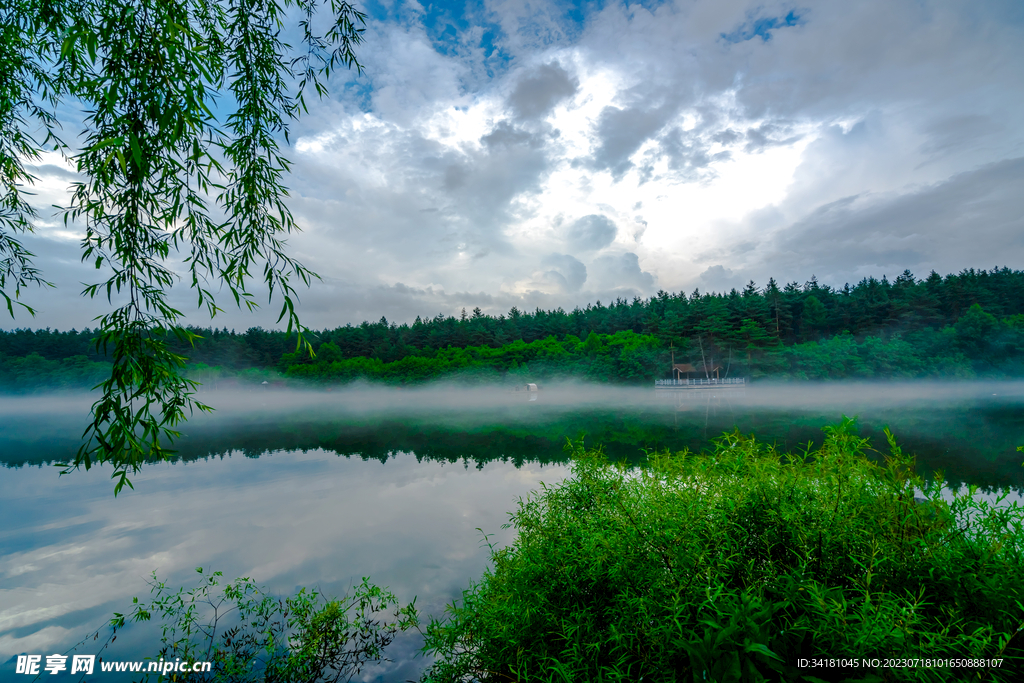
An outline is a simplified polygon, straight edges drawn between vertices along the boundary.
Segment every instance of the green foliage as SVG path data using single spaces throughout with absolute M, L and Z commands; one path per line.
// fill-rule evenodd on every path
M 285 202 L 288 161 L 281 153 L 279 139 L 288 139 L 290 121 L 305 109 L 304 89 L 311 86 L 322 97 L 330 72 L 339 65 L 359 67 L 352 48 L 361 41 L 365 16 L 344 0 L 330 0 L 334 19 L 323 36 L 312 31 L 320 3 L 315 0 L 253 0 L 241 3 L 200 0 L 17 0 L 0 10 L 0 181 L 0 292 L 11 315 L 24 286 L 44 283 L 16 236 L 31 231 L 35 213 L 22 187 L 34 181 L 23 165 L 49 146 L 74 163 L 83 180 L 73 184 L 69 205 L 63 209 L 65 223 L 80 223 L 84 227 L 83 259 L 104 272 L 101 281 L 85 286 L 84 296 L 105 298 L 112 310 L 99 318 L 93 347 L 112 362 L 80 450 L 65 471 L 106 461 L 114 464 L 115 494 L 145 459 L 165 456 L 164 443 L 179 435 L 175 429 L 192 411 L 210 409 L 193 397 L 197 385 L 183 374 L 186 358 L 171 345 L 190 347 L 197 336 L 181 324 L 183 313 L 169 304 L 168 291 L 179 277 L 169 263 L 180 255 L 199 306 L 213 316 L 220 310 L 212 291 L 222 284 L 238 306 L 256 307 L 248 286 L 256 269 L 262 267 L 262 281 L 282 302 L 280 317 L 303 345 L 303 328 L 294 309 L 295 281 L 307 284 L 316 276 L 286 254 L 284 236 L 298 228 Z M 77 150 L 55 135 L 60 123 L 54 114 L 66 101 L 80 105 L 85 113 Z M 290 8 L 297 9 L 303 44 L 296 50 L 280 38 Z M 40 141 L 29 132 L 36 127 L 46 134 Z
M 40 144 L 28 130 L 33 118 L 49 127 L 55 122 L 52 115 L 42 104 L 53 103 L 52 93 L 44 87 L 37 93 L 32 91 L 47 82 L 45 69 L 33 43 L 34 37 L 30 28 L 35 3 L 30 0 L 13 0 L 0 7 L 0 296 L 12 318 L 15 314 L 15 305 L 33 315 L 31 307 L 19 301 L 23 289 L 30 285 L 49 285 L 32 263 L 32 255 L 15 236 L 33 231 L 32 220 L 38 216 L 23 187 L 36 179 L 25 169 L 25 162 L 39 161 Z M 49 133 L 41 144 L 53 141 Z
M 957 346 L 970 356 L 976 357 L 980 356 L 986 351 L 993 332 L 999 328 L 999 321 L 992 315 L 984 311 L 979 304 L 973 304 L 970 308 L 953 326 Z M 1007 321 L 1008 326 L 1012 325 L 1012 321 Z
M 827 312 L 824 306 L 816 296 L 810 295 L 804 301 L 801 319 L 805 337 L 816 336 L 820 331 L 824 329 L 827 323 Z
M 73 356 L 57 360 L 47 359 L 37 353 L 31 353 L 23 357 L 5 357 L 0 354 L 0 386 L 15 388 L 24 392 L 42 389 L 48 390 L 61 389 L 88 389 L 96 386 L 110 375 L 111 363 L 93 361 L 84 355 Z
M 921 349 L 898 336 L 885 340 L 871 335 L 860 342 L 847 333 L 817 342 L 808 342 L 788 347 L 777 354 L 781 365 L 774 374 L 799 379 L 832 380 L 851 378 L 912 378 L 930 376 L 972 377 L 974 374 L 964 356 L 958 352 L 945 357 L 936 353 L 926 358 Z
M 359 673 L 367 663 L 385 661 L 384 650 L 398 633 L 418 626 L 414 603 L 402 607 L 394 595 L 364 579 L 351 595 L 340 599 L 327 599 L 317 591 L 302 590 L 284 600 L 267 594 L 248 577 L 223 584 L 221 572 L 206 573 L 197 567 L 201 580 L 195 588 L 173 590 L 153 576 L 151 598 L 147 604 L 135 598 L 131 614 L 116 613 L 111 622 L 115 632 L 130 622 L 160 620 L 162 633 L 159 659 L 212 662 L 212 672 L 182 674 L 189 682 L 218 681 L 236 683 L 271 681 L 283 683 L 348 681 Z M 161 676 L 148 674 L 144 680 L 157 679 Z
M 361 357 L 342 359 L 338 347 L 330 342 L 323 344 L 313 360 L 298 354 L 286 354 L 280 366 L 289 378 L 328 382 L 347 382 L 360 379 L 406 384 L 444 378 L 469 383 L 495 382 L 510 377 L 517 381 L 582 378 L 598 381 L 627 382 L 650 381 L 657 376 L 665 356 L 656 337 L 624 331 L 611 335 L 591 333 L 584 342 L 571 334 L 560 340 L 553 336 L 529 343 L 520 340 L 495 348 L 485 346 L 449 347 L 430 353 L 412 355 L 386 363 L 377 358 Z
M 510 521 L 519 534 L 511 546 L 492 552 L 493 567 L 450 608 L 446 618 L 429 623 L 425 649 L 437 657 L 424 681 L 693 681 L 942 680 L 977 677 L 979 671 L 941 667 L 891 668 L 862 666 L 863 658 L 1000 658 L 1003 666 L 980 671 L 989 680 L 1016 680 L 1024 654 L 1019 630 L 1024 626 L 1024 511 L 1016 505 L 991 505 L 974 498 L 974 488 L 944 501 L 941 477 L 928 484 L 914 474 L 914 464 L 888 432 L 890 452 L 882 461 L 866 458 L 867 441 L 857 436 L 851 420 L 826 428 L 823 446 L 812 452 L 783 456 L 772 447 L 733 432 L 718 439 L 711 454 L 654 454 L 640 471 L 609 465 L 600 451 L 585 451 L 581 443 L 572 443 L 573 477 L 521 501 Z M 856 658 L 858 665 L 828 670 L 797 668 L 798 659 L 815 656 Z

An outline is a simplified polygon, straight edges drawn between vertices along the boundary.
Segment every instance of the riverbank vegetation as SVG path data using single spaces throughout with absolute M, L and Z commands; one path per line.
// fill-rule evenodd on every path
M 275 597 L 247 577 L 224 582 L 222 573 L 197 569 L 200 579 L 195 587 L 173 589 L 153 574 L 150 600 L 134 599 L 130 613 L 115 613 L 107 638 L 100 649 L 100 660 L 108 655 L 118 631 L 133 623 L 159 621 L 162 633 L 159 663 L 168 667 L 144 675 L 142 681 L 182 680 L 190 682 L 255 683 L 259 682 L 292 683 L 349 681 L 360 674 L 366 666 L 388 661 L 384 651 L 400 633 L 419 626 L 414 602 L 403 606 L 389 590 L 376 586 L 366 578 L 347 595 L 335 600 L 307 587 L 286 598 Z M 168 674 L 180 660 L 187 663 L 209 662 L 209 671 Z M 77 648 L 99 639 L 99 630 L 93 638 L 86 638 Z
M 1016 506 L 992 506 L 964 492 L 943 499 L 940 478 L 928 484 L 914 475 L 913 459 L 903 453 L 890 434 L 890 453 L 882 460 L 866 458 L 867 444 L 847 420 L 826 429 L 825 443 L 817 451 L 787 455 L 736 432 L 719 438 L 710 454 L 652 454 L 646 467 L 633 469 L 610 465 L 600 452 L 573 443 L 573 476 L 522 501 L 510 520 L 518 535 L 512 545 L 492 551 L 492 566 L 447 613 L 427 626 L 426 650 L 437 658 L 423 681 L 666 681 L 975 680 L 1017 680 L 1024 655 L 1024 557 L 1024 512 Z M 830 667 L 799 666 L 801 661 L 824 657 L 846 661 Z M 972 663 L 961 669 L 934 662 L 951 658 Z M 922 660 L 931 664 L 885 666 L 893 661 Z
M 670 360 L 693 365 L 696 377 L 706 374 L 787 379 L 966 377 L 1024 376 L 1024 272 L 1001 268 L 917 279 L 907 271 L 892 281 L 868 278 L 838 290 L 812 281 L 780 287 L 773 279 L 761 289 L 754 284 L 728 293 L 660 293 L 648 299 L 618 300 L 568 311 L 510 311 L 497 317 L 484 314 L 479 308 L 458 317 L 443 314 L 400 325 L 385 320 L 322 330 L 313 336 L 315 356 L 295 352 L 295 336 L 254 328 L 244 332 L 194 328 L 194 347 L 168 339 L 169 348 L 190 360 L 189 376 L 208 386 L 270 383 L 335 384 L 361 380 L 403 385 L 438 379 L 474 382 L 548 381 L 571 378 L 591 381 L 642 384 L 671 375 Z M 83 387 L 109 370 L 109 360 L 95 349 L 92 331 L 14 330 L 0 333 L 0 387 L 7 391 Z

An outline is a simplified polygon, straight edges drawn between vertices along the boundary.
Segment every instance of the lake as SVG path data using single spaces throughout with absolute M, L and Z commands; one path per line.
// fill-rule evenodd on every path
M 338 596 L 365 576 L 393 590 L 404 602 L 416 597 L 420 614 L 437 614 L 486 568 L 489 552 L 482 533 L 498 546 L 511 542 L 513 531 L 501 529 L 517 500 L 544 483 L 557 483 L 570 472 L 563 450 L 566 439 L 583 438 L 588 445 L 602 445 L 611 458 L 640 462 L 644 449 L 701 450 L 724 431 L 736 428 L 791 450 L 821 441 L 821 425 L 857 414 L 862 434 L 883 445 L 882 427 L 890 426 L 906 450 L 916 453 L 921 473 L 942 469 L 953 486 L 976 484 L 989 494 L 1024 490 L 1024 455 L 1015 449 L 1024 442 L 1024 382 L 962 383 L 753 385 L 743 390 L 687 393 L 581 385 L 543 386 L 534 399 L 498 388 L 351 389 L 301 393 L 267 388 L 245 393 L 208 393 L 200 397 L 218 408 L 216 415 L 196 417 L 185 426 L 177 462 L 149 464 L 116 499 L 105 467 L 59 477 L 52 463 L 71 457 L 86 421 L 88 396 L 25 396 L 0 399 L 0 515 L 0 662 L 13 673 L 14 655 L 63 652 L 104 624 L 114 611 L 129 612 L 132 596 L 147 597 L 151 572 L 172 585 L 194 586 L 197 566 L 224 572 L 226 578 L 249 576 L 273 592 L 288 595 L 304 585 Z M 415 680 L 425 664 L 417 655 L 418 637 L 410 634 L 391 645 L 392 662 L 367 671 L 365 680 Z M 104 657 L 123 661 L 158 655 L 159 633 L 152 624 L 126 627 Z M 91 655 L 98 647 L 91 643 L 77 652 Z

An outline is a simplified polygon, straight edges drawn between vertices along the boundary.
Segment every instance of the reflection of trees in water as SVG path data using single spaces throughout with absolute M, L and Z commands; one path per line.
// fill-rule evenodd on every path
M 643 458 L 642 449 L 704 450 L 710 439 L 735 428 L 792 452 L 809 443 L 821 444 L 821 426 L 841 419 L 840 412 L 750 410 L 739 393 L 712 392 L 663 397 L 658 403 L 620 410 L 549 407 L 545 410 L 496 410 L 493 414 L 444 412 L 338 419 L 336 415 L 306 411 L 274 416 L 270 414 L 220 415 L 208 420 L 190 422 L 187 434 L 177 443 L 179 459 L 188 461 L 237 453 L 254 458 L 278 451 L 322 449 L 343 456 L 384 462 L 403 453 L 413 453 L 417 459 L 480 467 L 493 460 L 515 464 L 565 462 L 565 440 L 583 437 L 588 445 L 602 445 L 610 458 L 637 463 Z M 859 416 L 860 432 L 885 453 L 883 427 L 890 426 L 906 451 L 916 453 L 922 474 L 942 469 L 950 483 L 1024 489 L 1024 472 L 1016 448 L 1024 435 L 1024 416 L 1014 404 L 974 403 L 940 409 L 864 409 L 848 412 Z M 80 425 L 74 416 L 58 419 L 40 414 L 0 426 L 0 462 L 7 466 L 38 465 L 64 460 L 77 449 Z
M 704 421 L 704 437 L 705 441 L 710 437 L 718 434 L 708 434 L 708 429 L 712 418 L 718 420 L 720 410 L 727 410 L 732 422 L 736 424 L 736 404 L 742 402 L 746 395 L 746 390 L 729 388 L 724 390 L 719 388 L 707 389 L 695 389 L 667 390 L 658 394 L 663 401 L 674 406 L 674 427 L 679 428 L 679 413 L 690 413 L 695 415 L 703 411 Z

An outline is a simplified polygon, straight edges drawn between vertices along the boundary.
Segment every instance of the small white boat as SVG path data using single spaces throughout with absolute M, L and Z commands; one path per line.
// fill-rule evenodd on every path
M 529 383 L 524 385 L 516 385 L 511 391 L 511 393 L 524 393 L 528 395 L 528 401 L 536 401 L 539 389 L 536 383 Z

